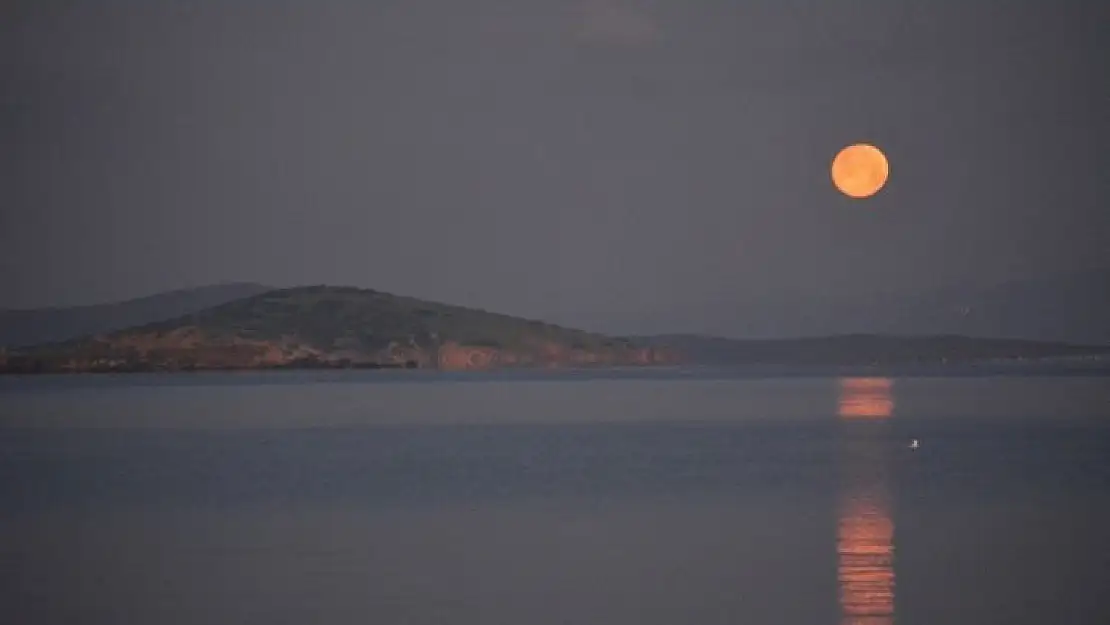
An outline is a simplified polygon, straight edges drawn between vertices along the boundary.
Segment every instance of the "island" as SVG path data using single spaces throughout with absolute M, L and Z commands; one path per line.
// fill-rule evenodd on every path
M 13 349 L 0 355 L 0 373 L 173 371 L 311 368 L 426 368 L 445 370 L 483 370 L 505 367 L 600 366 L 640 366 L 676 363 L 679 356 L 665 348 L 638 344 L 628 339 L 601 335 L 538 321 L 352 287 L 314 286 L 272 290 L 232 301 L 190 314 L 113 332 L 53 343 Z
M 461 371 L 530 367 L 541 368 L 697 366 L 865 367 L 944 366 L 962 364 L 1092 363 L 1103 368 L 1110 353 L 1108 346 L 943 335 L 923 336 L 850 335 L 788 339 L 749 340 L 698 335 L 608 336 L 540 321 L 354 287 L 312 286 L 265 290 L 191 312 L 116 330 L 47 343 L 0 348 L 0 374 L 292 369 L 427 369 Z

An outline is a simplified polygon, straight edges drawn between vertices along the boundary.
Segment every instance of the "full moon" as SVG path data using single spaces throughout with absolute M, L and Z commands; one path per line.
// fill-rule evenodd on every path
M 858 199 L 866 198 L 875 194 L 884 186 L 889 174 L 888 162 L 883 152 L 873 145 L 860 143 L 845 147 L 837 154 L 832 163 L 831 170 L 832 179 L 836 187 L 847 196 Z

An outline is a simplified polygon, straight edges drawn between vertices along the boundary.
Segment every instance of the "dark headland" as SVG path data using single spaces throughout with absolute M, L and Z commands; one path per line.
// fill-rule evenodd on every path
M 160 371 L 290 368 L 427 368 L 459 370 L 525 366 L 588 366 L 652 365 L 678 362 L 677 357 L 665 349 L 537 321 L 357 288 L 317 286 L 273 290 L 217 305 L 198 312 L 109 333 L 7 351 L 0 359 L 0 372 Z
M 0 373 L 122 372 L 313 368 L 411 368 L 453 370 L 482 370 L 517 367 L 589 367 L 687 365 L 730 366 L 763 365 L 841 367 L 926 365 L 1073 360 L 1104 362 L 1110 347 L 1005 339 L 987 339 L 958 336 L 900 336 L 850 335 L 780 340 L 744 340 L 688 335 L 613 337 L 527 319 L 363 289 L 343 287 L 317 286 L 267 290 L 167 318 L 151 319 L 159 311 L 148 311 L 147 322 L 122 329 L 31 346 L 6 348 L 0 351 Z M 77 319 L 55 310 L 54 316 Z
M 274 288 L 252 283 L 224 283 L 193 288 L 179 289 L 117 302 L 79 306 L 16 310 L 0 310 L 0 346 L 19 347 L 59 342 L 81 337 L 113 332 L 153 322 L 166 320 L 197 312 L 228 302 L 259 294 Z

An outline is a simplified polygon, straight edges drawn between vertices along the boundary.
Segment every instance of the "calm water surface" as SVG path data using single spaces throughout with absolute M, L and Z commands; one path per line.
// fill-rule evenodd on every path
M 1110 381 L 1099 377 L 757 378 L 717 373 L 673 371 L 659 374 L 454 376 L 409 372 L 354 372 L 1 378 L 0 387 L 0 608 L 12 623 L 606 623 L 935 624 L 1110 623 Z

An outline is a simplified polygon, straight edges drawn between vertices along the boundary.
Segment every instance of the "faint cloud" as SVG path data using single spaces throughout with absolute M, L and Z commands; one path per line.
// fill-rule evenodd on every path
M 650 44 L 657 39 L 659 30 L 655 22 L 643 12 L 632 6 L 630 0 L 585 0 L 582 6 L 583 18 L 579 27 L 579 34 L 584 40 L 611 45 L 636 46 Z

